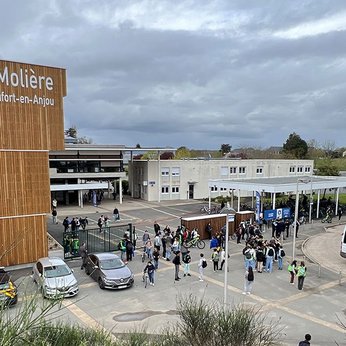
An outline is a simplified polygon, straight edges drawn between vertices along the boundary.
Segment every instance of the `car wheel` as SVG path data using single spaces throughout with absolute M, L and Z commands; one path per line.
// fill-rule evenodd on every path
M 105 287 L 103 282 L 101 278 L 101 276 L 98 280 L 98 284 L 101 289 L 104 289 Z
M 87 266 L 86 268 L 85 266 L 85 271 L 86 275 L 90 275 L 90 271 Z

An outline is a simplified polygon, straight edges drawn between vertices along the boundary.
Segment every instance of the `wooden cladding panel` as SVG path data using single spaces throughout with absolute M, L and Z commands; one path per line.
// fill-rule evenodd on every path
M 15 87 L 0 82 L 0 148 L 8 149 L 64 150 L 64 144 L 63 98 L 66 94 L 66 71 L 63 69 L 34 65 L 4 61 L 0 60 L 0 71 L 3 80 L 4 69 L 7 68 L 10 73 L 14 72 L 20 74 L 21 69 L 37 76 L 51 77 L 54 83 L 52 90 L 35 88 L 22 87 L 20 83 Z M 45 107 L 41 104 L 33 103 L 35 99 L 40 101 L 44 98 L 50 102 Z
M 250 220 L 254 221 L 255 217 L 255 213 L 252 211 L 244 211 L 240 213 L 236 213 L 235 220 L 236 227 L 238 227 L 241 222 Z
M 211 235 L 214 235 L 222 229 L 226 222 L 226 217 L 224 216 L 219 216 L 221 217 L 213 218 L 205 218 L 197 220 L 186 220 L 182 219 L 181 224 L 186 227 L 191 231 L 193 228 L 197 228 L 201 239 L 208 239 L 208 235 L 206 231 L 205 232 L 206 225 L 210 222 L 211 225 L 213 230 Z M 234 222 L 229 222 L 229 235 L 232 235 L 234 232 Z
M 34 262 L 39 258 L 48 256 L 48 250 L 47 231 L 46 218 L 43 214 L 42 216 L 22 217 L 6 219 L 0 219 L 0 266 L 7 266 Z
M 48 162 L 48 152 L 20 152 L 0 151 L 0 217 L 7 216 L 24 215 L 46 213 L 50 213 L 50 186 Z

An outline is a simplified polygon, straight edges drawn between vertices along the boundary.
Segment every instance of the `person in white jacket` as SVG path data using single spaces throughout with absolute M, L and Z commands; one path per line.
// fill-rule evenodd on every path
M 207 262 L 205 258 L 204 259 L 204 255 L 202 252 L 200 255 L 200 259 L 198 265 L 199 277 L 199 281 L 204 281 L 204 268 L 206 268 L 207 264 Z

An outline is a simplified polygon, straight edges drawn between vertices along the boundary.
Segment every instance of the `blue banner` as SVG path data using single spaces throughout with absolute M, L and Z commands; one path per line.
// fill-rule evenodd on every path
M 256 191 L 256 222 L 258 223 L 260 221 L 261 205 L 261 196 L 259 191 Z
M 281 209 L 265 210 L 264 213 L 264 219 L 267 220 L 281 219 L 290 218 L 291 215 L 290 208 L 279 208 Z

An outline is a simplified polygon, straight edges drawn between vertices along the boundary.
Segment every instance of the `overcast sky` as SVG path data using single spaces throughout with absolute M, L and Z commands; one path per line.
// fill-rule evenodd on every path
M 61 1 L 39 0 L 1 0 L 0 43 L 0 59 L 61 67 L 67 70 L 68 95 L 65 99 L 65 128 L 76 125 L 79 136 L 91 137 L 94 143 L 178 147 L 184 145 L 190 148 L 219 149 L 222 143 L 229 143 L 234 149 L 242 146 L 265 147 L 282 145 L 293 131 L 307 141 L 314 138 L 320 145 L 331 140 L 337 147 L 346 146 L 346 1 L 318 0 L 262 0 L 195 0 L 183 1 L 175 0 L 139 1 L 123 0 Z

